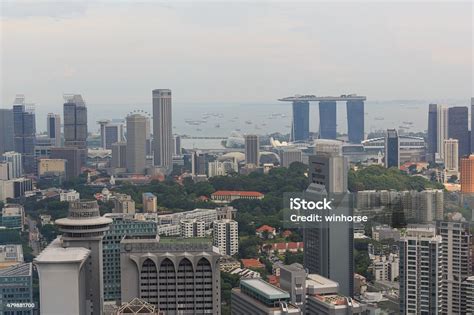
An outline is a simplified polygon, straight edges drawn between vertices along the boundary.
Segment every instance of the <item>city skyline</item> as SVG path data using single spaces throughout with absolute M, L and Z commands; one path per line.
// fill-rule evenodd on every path
M 34 4 L 2 3 L 3 50 L 1 59 L 3 80 L 1 102 L 8 105 L 16 93 L 23 92 L 43 106 L 60 102 L 56 96 L 72 91 L 80 91 L 96 104 L 108 103 L 110 96 L 124 104 L 148 103 L 145 91 L 158 86 L 165 86 L 175 91 L 175 103 L 204 102 L 220 102 L 231 99 L 236 102 L 266 102 L 282 96 L 308 92 L 319 94 L 338 95 L 341 85 L 351 93 L 356 91 L 375 100 L 412 99 L 467 99 L 472 93 L 472 7 L 471 3 L 401 4 L 380 4 L 304 3 L 295 8 L 285 4 L 200 3 L 199 16 L 191 3 L 144 3 L 132 6 L 126 3 L 111 7 L 103 3 L 77 3 L 59 7 L 46 3 Z M 95 48 L 89 53 L 87 49 L 62 55 L 63 48 L 68 45 Z M 34 46 L 35 54 L 26 58 L 26 54 Z M 287 73 L 296 71 L 299 75 L 288 78 Z M 167 32 L 155 32 L 165 25 Z M 154 41 L 147 41 L 151 34 L 157 37 Z M 112 75 L 117 70 L 128 75 Z M 39 43 L 36 34 L 39 30 L 42 35 Z M 242 52 L 241 46 L 249 48 Z M 426 82 L 422 88 L 419 81 Z

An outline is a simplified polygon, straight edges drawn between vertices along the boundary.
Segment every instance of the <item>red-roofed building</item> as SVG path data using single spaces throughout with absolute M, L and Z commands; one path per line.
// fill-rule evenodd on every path
M 263 225 L 256 229 L 256 235 L 261 238 L 265 238 L 265 234 L 267 234 L 270 239 L 276 236 L 276 230 L 275 228 L 268 225 Z
M 262 193 L 254 191 L 225 191 L 221 190 L 223 191 L 217 191 L 211 194 L 211 200 L 216 203 L 229 203 L 235 200 L 242 199 L 263 199 L 264 195 Z
M 304 249 L 304 243 L 302 242 L 291 242 L 283 243 L 284 242 L 280 243 L 264 244 L 262 247 L 262 251 L 269 253 L 276 251 L 280 254 L 284 254 L 287 250 L 292 253 L 297 253 L 298 251 L 302 252 Z
M 257 259 L 241 259 L 242 264 L 244 268 L 250 268 L 259 269 L 264 268 L 264 264 L 263 264 Z

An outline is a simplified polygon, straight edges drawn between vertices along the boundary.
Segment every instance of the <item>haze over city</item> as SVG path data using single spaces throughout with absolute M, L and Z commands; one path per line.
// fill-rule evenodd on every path
M 472 68 L 472 2 L 372 3 L 277 2 L 257 3 L 179 2 L 175 3 L 155 2 L 110 4 L 106 2 L 1 2 L 1 107 L 10 107 L 16 93 L 22 93 L 44 110 L 52 110 L 62 102 L 62 93 L 82 93 L 90 104 L 149 104 L 149 91 L 156 86 L 173 88 L 176 105 L 184 103 L 250 103 L 269 102 L 288 95 L 311 93 L 322 95 L 335 95 L 355 92 L 368 96 L 370 100 L 414 99 L 422 100 L 469 99 L 473 91 Z

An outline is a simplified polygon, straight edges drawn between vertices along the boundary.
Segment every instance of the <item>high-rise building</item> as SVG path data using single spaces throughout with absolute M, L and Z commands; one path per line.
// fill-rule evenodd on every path
M 104 234 L 108 229 L 113 220 L 100 216 L 98 205 L 96 201 L 74 201 L 69 204 L 69 212 L 68 217 L 56 220 L 55 223 L 62 235 L 50 244 L 35 260 L 39 272 L 41 307 L 41 314 L 89 314 L 98 315 L 103 313 L 103 251 L 102 240 Z M 63 297 L 58 300 L 58 296 Z
M 30 315 L 34 314 L 33 286 L 32 282 L 33 276 L 32 263 L 22 263 L 20 264 L 16 264 L 0 270 L 0 294 L 1 298 L 0 309 L 0 314 L 10 314 L 14 315 L 19 314 L 26 315 Z
M 114 193 L 113 205 L 114 203 L 113 213 L 135 214 L 136 209 L 135 206 L 135 202 L 130 195 L 117 193 Z
M 147 238 L 126 236 L 121 243 L 121 274 L 122 292 L 121 297 L 122 301 L 128 301 L 136 297 L 159 307 L 160 311 L 170 315 L 183 314 L 221 314 L 221 308 L 220 273 L 218 261 L 220 256 L 210 240 L 202 238 L 177 239 L 153 237 Z
M 250 164 L 257 167 L 259 166 L 259 137 L 256 135 L 247 134 L 249 135 L 245 135 L 245 161 L 246 165 Z
M 474 193 L 474 154 L 473 154 L 468 157 L 464 158 L 461 158 L 461 159 L 460 166 L 461 164 L 460 172 L 461 192 L 466 194 L 470 194 Z
M 416 226 L 414 227 L 409 227 L 399 241 L 400 253 L 399 279 L 400 287 L 400 314 L 440 314 L 442 311 L 442 298 L 443 294 L 442 287 L 443 280 L 442 276 L 443 266 L 442 237 L 436 234 L 436 229 L 432 226 Z
M 348 129 L 348 138 L 349 142 L 357 144 L 361 143 L 364 139 L 365 114 L 364 109 L 364 101 L 360 100 L 349 100 L 346 104 L 347 113 Z
M 146 162 L 146 121 L 145 117 L 139 114 L 134 114 L 127 116 L 127 135 L 126 158 L 127 172 L 131 173 L 142 174 L 145 172 Z
M 444 177 L 447 182 L 452 176 L 456 176 L 456 178 L 459 178 L 459 150 L 458 146 L 459 144 L 459 140 L 450 138 L 444 141 L 444 164 L 445 172 Z
M 319 104 L 320 126 L 319 129 L 319 139 L 337 139 L 337 102 L 333 101 L 320 101 Z
M 295 101 L 292 105 L 292 110 L 293 116 L 291 134 L 291 141 L 303 141 L 309 139 L 309 112 L 310 114 L 309 105 L 309 101 Z
M 315 223 L 313 227 L 305 227 L 303 232 L 304 244 L 304 264 L 310 273 L 316 273 L 328 278 L 339 283 L 341 293 L 348 296 L 353 296 L 354 267 L 353 252 L 353 230 L 352 223 L 347 222 L 330 224 L 326 222 Z M 319 199 L 329 194 L 334 197 L 339 196 L 347 192 L 348 160 L 344 157 L 334 153 L 321 152 L 317 155 L 309 157 L 309 180 L 310 184 L 305 193 L 306 200 Z M 348 206 L 341 206 L 333 210 L 335 213 L 348 216 L 352 216 L 352 207 Z
M 22 154 L 22 163 L 24 172 L 29 173 L 34 173 L 35 169 L 35 165 L 34 152 L 36 136 L 36 123 L 35 118 L 34 105 L 29 105 L 25 104 L 25 99 L 23 95 L 17 95 L 13 105 L 14 145 L 15 151 Z
M 293 162 L 302 162 L 302 151 L 297 149 L 282 149 L 280 153 L 280 158 L 281 166 L 285 167 L 289 167 Z
M 113 143 L 120 142 L 124 140 L 124 126 L 122 122 L 118 122 L 114 121 L 112 122 L 109 120 L 99 120 L 98 123 L 100 127 L 100 133 L 101 147 L 104 149 L 111 149 Z
M 204 237 L 205 235 L 205 222 L 201 220 L 193 219 L 184 219 L 180 221 L 180 233 L 181 237 L 185 238 Z
M 437 152 L 440 159 L 444 159 L 444 140 L 448 139 L 449 138 L 448 131 L 449 122 L 448 117 L 448 109 L 446 106 L 442 105 L 437 105 Z
M 470 152 L 469 126 L 469 114 L 469 110 L 467 106 L 459 106 L 457 107 L 450 107 L 448 110 L 448 137 L 453 139 L 457 139 L 459 143 L 458 154 L 460 157 L 468 155 Z
M 436 104 L 429 104 L 428 121 L 428 133 L 427 148 L 427 152 L 430 156 L 431 157 L 429 158 L 434 160 L 434 155 L 438 152 L 437 131 L 438 120 L 437 117 L 438 109 L 438 105 Z
M 470 147 L 471 149 L 471 153 L 474 153 L 474 97 L 472 97 L 471 100 L 471 128 L 470 132 L 471 138 L 471 143 Z
M 178 156 L 181 155 L 181 136 L 177 135 L 175 135 L 174 138 L 174 155 Z
M 112 222 L 108 231 L 106 231 L 102 242 L 103 246 L 103 264 L 104 270 L 103 274 L 104 286 L 104 301 L 120 301 L 121 295 L 121 281 L 120 258 L 120 242 L 126 235 L 133 236 L 157 236 L 157 224 L 152 221 L 143 221 L 135 220 L 132 215 L 121 213 L 109 213 L 104 216 L 112 220 Z
M 385 167 L 387 168 L 394 167 L 398 168 L 400 165 L 400 142 L 398 134 L 395 129 L 387 129 L 385 136 Z
M 53 146 L 60 147 L 61 145 L 61 126 L 60 115 L 52 113 L 48 113 L 47 118 L 47 134 L 49 139 L 51 139 L 51 143 Z
M 144 212 L 155 213 L 157 212 L 157 197 L 153 194 L 149 192 L 147 192 L 142 194 L 142 198 L 143 210 Z
M 81 95 L 76 94 L 74 95 L 64 95 L 65 102 L 63 107 L 64 111 L 64 147 L 74 147 L 78 149 L 81 157 L 81 161 L 80 168 L 85 164 L 87 157 L 87 138 L 88 134 L 87 117 L 87 107 Z
M 174 150 L 173 147 L 172 122 L 172 97 L 171 90 L 167 89 L 156 89 L 152 91 L 153 105 L 153 131 L 154 165 L 161 168 L 167 172 L 171 171 L 172 165 L 172 158 Z
M 238 253 L 238 222 L 233 220 L 227 219 L 221 219 L 213 222 L 213 245 L 217 247 L 222 255 L 227 255 L 231 256 Z
M 206 175 L 207 173 L 206 168 L 208 161 L 208 155 L 199 151 L 194 151 L 193 153 L 192 151 L 191 162 L 191 174 L 194 176 L 202 175 Z
M 112 143 L 111 150 L 112 148 L 112 153 L 111 166 L 113 169 L 120 168 L 125 169 L 126 167 L 126 153 L 127 143 L 125 142 L 118 142 L 113 144 Z
M 77 177 L 81 174 L 81 164 L 82 166 L 81 157 L 81 149 L 74 147 L 53 147 L 50 151 L 50 159 L 61 159 L 66 160 L 66 179 L 70 180 L 71 179 Z
M 9 165 L 8 169 L 9 175 L 8 174 L 8 179 L 12 179 L 21 177 L 23 175 L 22 160 L 22 156 L 20 153 L 11 151 L 9 152 L 2 153 L 1 160 L 5 162 Z
M 14 146 L 14 127 L 13 111 L 10 109 L 0 109 L 0 130 L 3 130 L 0 134 L 0 154 L 5 152 L 14 151 L 15 147 Z
M 463 283 L 463 297 L 465 301 L 466 309 L 466 314 L 473 314 L 474 312 L 474 276 L 469 276 Z
M 471 236 L 469 223 L 465 222 L 449 222 L 437 221 L 437 234 L 442 237 L 442 247 L 443 267 L 442 271 L 443 275 L 442 294 L 442 314 L 466 314 L 466 300 L 463 294 L 463 282 L 469 277 L 471 269 L 471 261 L 470 252 Z

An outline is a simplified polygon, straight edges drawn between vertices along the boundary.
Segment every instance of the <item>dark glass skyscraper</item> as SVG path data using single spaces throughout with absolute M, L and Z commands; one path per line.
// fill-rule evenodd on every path
M 358 100 L 351 100 L 346 102 L 347 115 L 348 129 L 348 138 L 349 142 L 357 144 L 361 143 L 364 139 L 364 101 Z
M 470 152 L 469 125 L 468 119 L 469 111 L 468 107 L 452 107 L 448 109 L 448 137 L 453 139 L 457 139 L 459 143 L 459 157 L 467 156 Z
M 387 168 L 394 167 L 398 168 L 400 164 L 399 139 L 397 131 L 394 129 L 389 129 L 386 131 L 385 138 L 385 167 Z
M 437 104 L 429 104 L 428 123 L 428 133 L 427 152 L 430 154 L 431 158 L 434 158 L 434 155 L 437 151 L 437 142 L 438 144 L 437 136 L 438 132 L 437 131 Z
M 291 135 L 291 141 L 309 140 L 309 101 L 294 101 L 293 104 L 293 117 Z
M 471 139 L 471 144 L 470 149 L 471 153 L 474 153 L 474 98 L 471 98 L 471 129 L 470 133 Z
M 25 173 L 33 173 L 35 170 L 35 163 L 34 154 L 36 131 L 34 107 L 33 105 L 25 105 L 25 99 L 23 95 L 18 95 L 15 100 L 13 106 L 14 147 L 15 151 L 22 154 L 22 158 L 23 168 Z
M 319 104 L 320 123 L 319 134 L 319 139 L 336 139 L 337 135 L 337 103 L 334 101 L 320 101 Z
M 75 147 L 80 150 L 82 164 L 85 164 L 87 153 L 87 109 L 81 95 L 65 95 L 64 112 L 64 147 Z
M 0 131 L 1 129 L 0 138 L 0 155 L 6 152 L 10 151 L 14 151 L 14 144 L 13 111 L 10 109 L 0 109 Z

